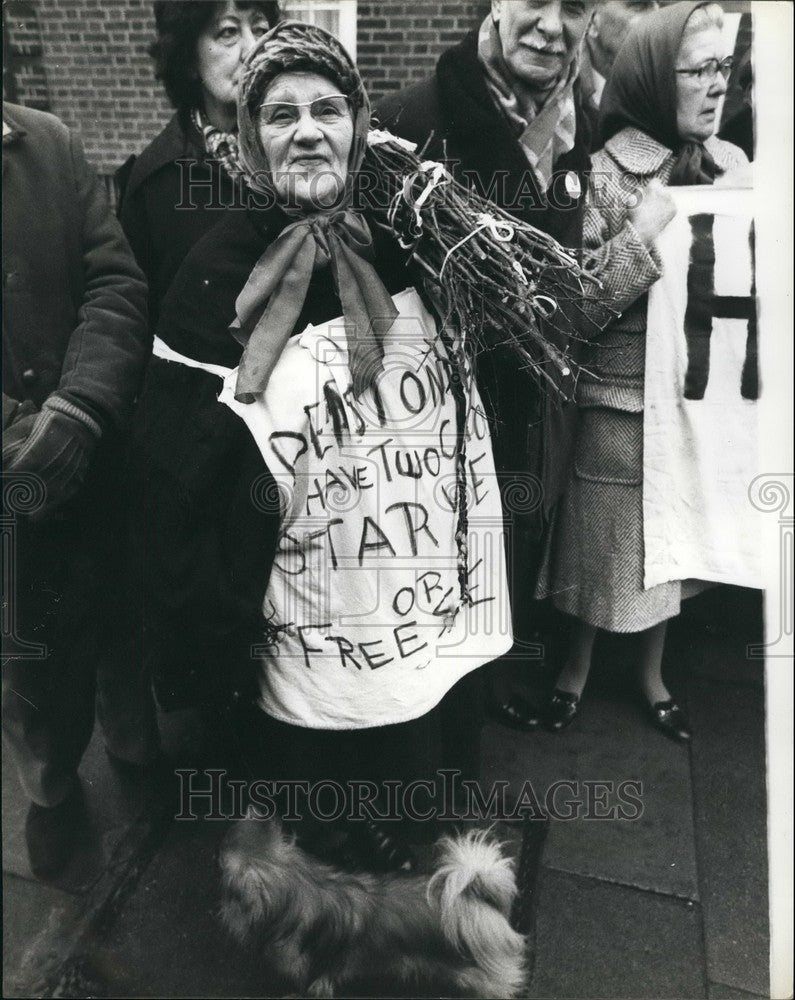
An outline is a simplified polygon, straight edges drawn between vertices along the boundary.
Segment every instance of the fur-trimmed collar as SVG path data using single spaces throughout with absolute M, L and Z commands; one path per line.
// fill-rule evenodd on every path
M 670 149 L 636 128 L 630 127 L 622 130 L 606 142 L 604 149 L 626 171 L 637 176 L 654 175 L 658 173 L 665 162 L 674 155 Z M 724 171 L 736 166 L 744 159 L 740 149 L 712 135 L 704 144 L 718 167 Z

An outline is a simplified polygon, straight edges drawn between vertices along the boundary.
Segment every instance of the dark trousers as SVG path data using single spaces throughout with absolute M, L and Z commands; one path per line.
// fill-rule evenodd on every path
M 154 707 L 136 641 L 116 651 L 114 625 L 126 616 L 126 609 L 114 604 L 119 591 L 110 584 L 107 559 L 114 546 L 114 535 L 98 501 L 77 500 L 66 513 L 35 526 L 21 516 L 3 527 L 8 569 L 3 579 L 7 616 L 3 636 L 2 723 L 4 741 L 16 765 L 25 791 L 38 805 L 53 806 L 62 801 L 73 786 L 79 764 L 93 732 L 96 705 L 109 749 L 120 757 L 142 763 L 157 753 L 158 741 Z M 117 630 L 129 636 L 129 628 Z

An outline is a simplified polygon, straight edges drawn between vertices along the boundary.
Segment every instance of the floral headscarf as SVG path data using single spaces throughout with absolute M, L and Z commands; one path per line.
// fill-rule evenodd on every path
M 258 113 L 269 85 L 280 73 L 311 72 L 329 78 L 347 98 L 352 115 L 354 131 L 344 188 L 333 206 L 316 211 L 289 211 L 298 219 L 281 232 L 259 259 L 236 303 L 236 317 L 230 330 L 245 346 L 238 373 L 235 398 L 249 404 L 264 390 L 275 365 L 297 322 L 315 270 L 330 265 L 347 324 L 349 364 L 356 396 L 372 386 L 383 362 L 382 338 L 397 317 L 396 307 L 370 262 L 372 255 L 372 238 L 366 219 L 352 207 L 355 174 L 360 169 L 366 150 L 371 108 L 358 71 L 343 47 L 332 35 L 313 25 L 288 21 L 279 23 L 259 40 L 248 56 L 238 98 L 240 159 L 249 188 L 279 201 L 259 132 Z
M 326 77 L 336 85 L 347 99 L 353 116 L 354 135 L 348 162 L 348 175 L 345 194 L 336 209 L 350 205 L 352 177 L 361 166 L 366 150 L 371 111 L 368 97 L 358 70 L 339 41 L 323 29 L 297 21 L 285 21 L 278 24 L 262 37 L 247 58 L 238 98 L 238 112 L 240 159 L 248 183 L 252 190 L 273 196 L 275 192 L 269 178 L 269 165 L 259 136 L 258 114 L 266 92 L 275 77 L 284 72 L 311 72 Z

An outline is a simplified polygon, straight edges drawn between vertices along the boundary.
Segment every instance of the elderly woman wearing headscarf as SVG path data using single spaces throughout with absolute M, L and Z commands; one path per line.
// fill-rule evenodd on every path
M 373 205 L 385 206 L 377 172 L 364 165 L 370 108 L 359 74 L 336 39 L 316 27 L 284 21 L 261 39 L 247 60 L 239 100 L 240 158 L 259 205 L 228 215 L 187 257 L 164 303 L 154 354 L 141 403 L 136 444 L 145 484 L 143 543 L 151 589 L 150 626 L 190 636 L 180 665 L 206 684 L 208 698 L 224 699 L 229 685 L 235 686 L 234 730 L 250 777 L 302 782 L 311 795 L 296 808 L 305 817 L 340 805 L 312 797 L 320 781 L 335 781 L 348 807 L 352 781 L 361 789 L 348 831 L 361 865 L 403 868 L 411 859 L 392 826 L 385 828 L 378 817 L 427 811 L 433 788 L 389 808 L 382 796 L 385 778 L 402 787 L 446 765 L 476 778 L 480 723 L 479 666 L 505 651 L 511 642 L 510 625 L 486 625 L 479 612 L 506 599 L 501 549 L 467 522 L 460 452 L 474 432 L 465 415 L 479 409 L 476 391 L 451 374 L 452 340 L 440 329 L 392 231 L 374 224 Z M 481 419 L 469 458 L 475 463 L 478 512 L 500 521 L 488 430 Z M 311 840 L 322 824 L 304 823 L 301 831 Z
M 645 345 L 647 296 L 643 294 L 609 327 L 586 359 L 578 391 L 581 420 L 572 479 L 557 521 L 538 596 L 553 593 L 555 606 L 575 618 L 570 651 L 545 711 L 545 722 L 552 731 L 562 730 L 576 717 L 590 668 L 593 645 L 598 630 L 640 634 L 639 682 L 652 722 L 674 741 L 690 739 L 689 723 L 669 693 L 660 672 L 667 621 L 679 613 L 681 600 L 701 588 L 696 581 L 670 582 L 645 590 L 643 586 L 643 425 Z M 619 52 L 602 100 L 600 122 L 603 149 L 593 156 L 594 186 L 586 222 L 586 244 L 601 249 L 601 274 L 608 294 L 621 292 L 611 281 L 610 247 L 619 233 L 632 226 L 648 249 L 645 259 L 637 258 L 636 267 L 649 271 L 648 287 L 661 275 L 654 241 L 676 212 L 662 185 L 710 184 L 748 163 L 741 149 L 714 137 L 717 110 L 731 65 L 722 35 L 722 12 L 718 4 L 687 2 L 663 8 L 637 24 Z

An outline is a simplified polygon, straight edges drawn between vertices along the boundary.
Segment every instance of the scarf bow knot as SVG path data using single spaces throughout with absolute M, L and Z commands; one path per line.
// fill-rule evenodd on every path
M 303 309 L 313 273 L 330 264 L 346 322 L 349 362 L 355 395 L 359 397 L 374 384 L 383 362 L 383 338 L 398 316 L 395 305 L 368 258 L 372 256 L 372 236 L 364 217 L 347 209 L 331 215 L 303 218 L 287 226 L 261 256 L 236 302 L 236 317 L 229 330 L 245 348 L 239 367 L 235 396 L 239 402 L 251 403 L 263 392 Z

